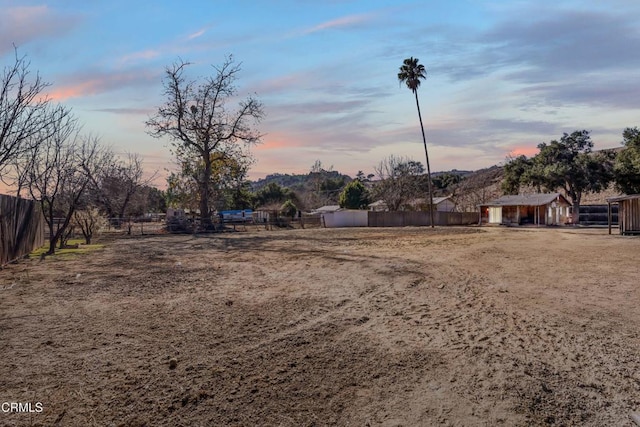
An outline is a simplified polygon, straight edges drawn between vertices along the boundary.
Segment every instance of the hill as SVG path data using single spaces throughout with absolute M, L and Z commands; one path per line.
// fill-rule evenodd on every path
M 501 188 L 501 184 L 504 176 L 504 170 L 502 166 L 491 166 L 493 167 L 482 169 L 466 174 L 460 183 L 447 189 L 448 194 L 441 194 L 451 196 L 460 211 L 471 211 L 476 210 L 478 204 L 494 199 L 498 198 L 504 194 Z M 581 205 L 606 204 L 606 199 L 620 195 L 620 192 L 615 189 L 615 185 L 611 184 L 607 189 L 597 193 L 587 193 L 582 196 Z M 533 193 L 537 191 L 534 187 L 526 187 L 521 189 L 520 193 Z M 563 189 L 557 189 L 556 192 L 563 193 Z
M 478 205 L 504 195 L 501 186 L 504 175 L 504 170 L 502 166 L 496 165 L 474 171 L 453 169 L 449 171 L 441 171 L 432 173 L 432 178 L 434 185 L 434 196 L 450 196 L 456 204 L 459 211 L 475 211 Z M 336 171 L 323 171 L 304 174 L 273 174 L 252 183 L 252 190 L 256 191 L 272 183 L 288 188 L 301 195 L 305 205 L 330 204 L 335 204 L 339 193 L 344 186 L 354 178 Z M 597 193 L 583 195 L 582 204 L 606 204 L 606 199 L 620 194 L 612 184 L 604 191 Z M 319 192 L 323 194 L 322 200 L 314 200 L 309 194 Z M 532 193 L 537 190 L 531 187 L 521 189 L 522 193 Z M 617 153 L 624 148 L 605 149 L 600 151 Z M 368 186 L 376 185 L 373 180 Z
M 268 175 L 264 178 L 251 182 L 251 187 L 252 191 L 257 191 L 271 183 L 275 183 L 283 187 L 289 188 L 294 191 L 304 189 L 315 183 L 319 177 L 322 179 L 344 180 L 345 182 L 349 182 L 353 179 L 347 175 L 339 173 L 338 171 L 324 171 L 317 173 L 312 172 L 305 174 L 284 174 L 276 173 Z
M 352 178 L 347 175 L 334 171 L 323 170 L 319 172 L 310 172 L 306 174 L 271 174 L 262 179 L 250 183 L 252 192 L 259 192 L 263 189 L 271 184 L 276 184 L 281 187 L 290 189 L 297 195 L 297 207 L 304 209 L 311 209 L 330 204 L 336 204 L 340 193 L 346 184 L 353 180 Z

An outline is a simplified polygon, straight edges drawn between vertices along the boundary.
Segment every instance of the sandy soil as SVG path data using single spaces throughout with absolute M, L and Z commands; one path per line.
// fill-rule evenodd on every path
M 24 261 L 0 272 L 0 402 L 42 402 L 42 413 L 0 413 L 0 425 L 69 426 L 491 426 L 633 426 L 630 414 L 640 409 L 640 296 L 638 258 L 640 239 L 606 235 L 606 230 L 482 228 L 330 229 L 244 232 L 210 236 L 156 236 L 112 241 L 103 251 L 66 260 Z

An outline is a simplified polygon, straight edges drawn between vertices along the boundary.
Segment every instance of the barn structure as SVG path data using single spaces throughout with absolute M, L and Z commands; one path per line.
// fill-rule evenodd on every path
M 625 235 L 640 235 L 640 194 L 635 194 L 633 195 L 629 195 L 611 198 L 607 198 L 608 206 L 608 222 L 609 234 L 611 234 L 612 226 L 612 204 L 618 203 L 618 222 L 620 234 Z
M 498 199 L 478 205 L 480 210 L 480 223 L 511 225 L 522 225 L 526 224 L 539 225 L 560 225 L 568 223 L 571 219 L 570 204 L 565 197 L 558 193 L 535 193 L 537 194 L 515 195 L 509 195 L 503 196 Z

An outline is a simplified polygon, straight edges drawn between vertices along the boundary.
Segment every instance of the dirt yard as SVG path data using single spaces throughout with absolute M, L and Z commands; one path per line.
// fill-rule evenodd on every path
M 495 426 L 633 426 L 630 414 L 640 410 L 640 239 L 606 235 L 606 230 L 471 228 L 333 229 L 240 232 L 206 236 L 151 236 L 111 241 L 104 250 L 67 259 L 27 260 L 0 271 L 0 402 L 42 403 L 42 412 L 25 413 L 0 412 L 1 426 Z

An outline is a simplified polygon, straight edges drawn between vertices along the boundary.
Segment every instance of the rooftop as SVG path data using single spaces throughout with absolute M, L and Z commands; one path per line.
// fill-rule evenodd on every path
M 537 193 L 533 194 L 505 195 L 495 200 L 480 204 L 484 206 L 540 206 L 548 204 L 556 200 L 560 197 L 564 200 L 567 200 L 559 193 Z

